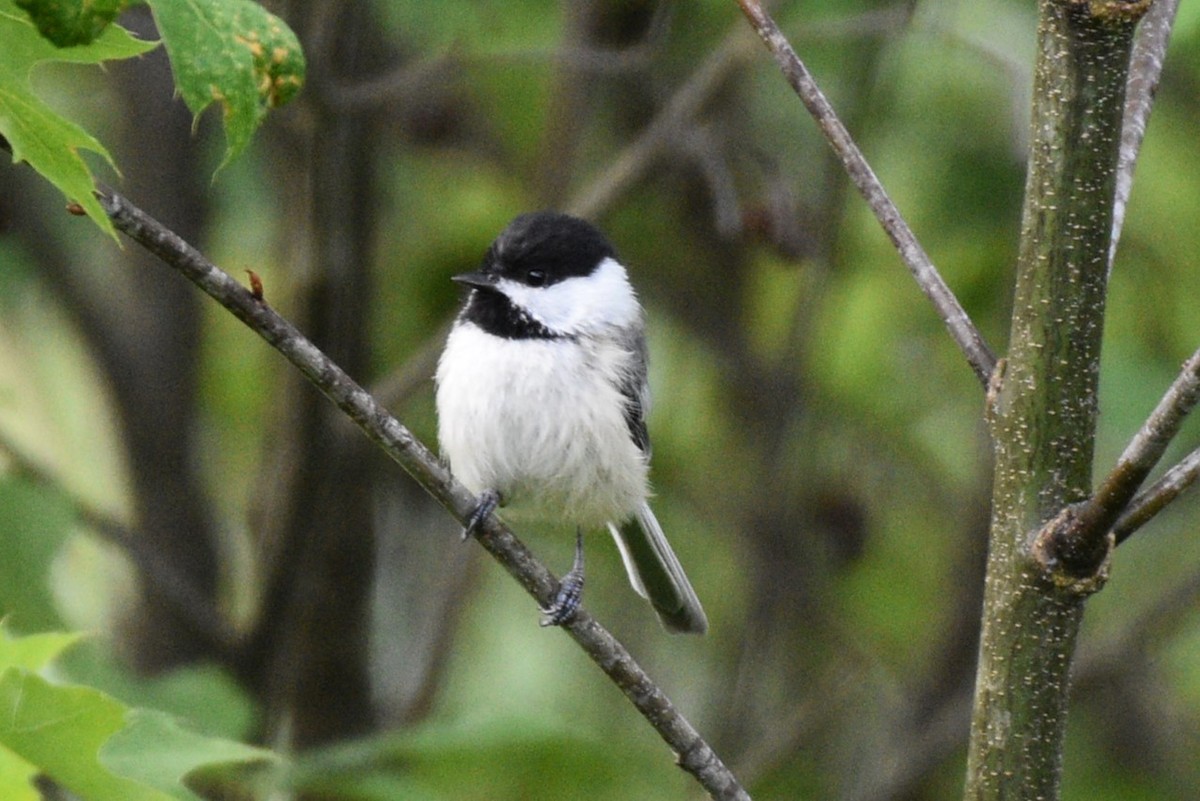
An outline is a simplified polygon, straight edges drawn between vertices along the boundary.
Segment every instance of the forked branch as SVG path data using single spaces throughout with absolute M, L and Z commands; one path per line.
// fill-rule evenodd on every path
M 1188 488 L 1193 484 L 1200 472 L 1200 448 L 1192 451 L 1183 459 L 1164 473 L 1152 486 L 1137 495 L 1112 527 L 1115 544 L 1119 545 L 1133 533 L 1147 523 Z
M 1047 525 L 1038 538 L 1038 550 L 1043 553 L 1062 554 L 1098 552 L 1109 547 L 1102 542 L 1113 532 L 1115 541 L 1122 541 L 1182 492 L 1195 478 L 1194 457 L 1190 456 L 1180 465 L 1170 471 L 1152 489 L 1135 500 L 1135 495 L 1177 434 L 1187 416 L 1200 400 L 1200 349 L 1184 363 L 1180 373 L 1092 496 Z M 1114 531 L 1119 522 L 1120 532 Z

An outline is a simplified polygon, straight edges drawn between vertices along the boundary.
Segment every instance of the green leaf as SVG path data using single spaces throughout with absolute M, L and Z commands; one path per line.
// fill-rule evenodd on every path
M 518 798 L 529 801 L 580 797 L 579 787 L 593 788 L 588 798 L 605 799 L 684 797 L 688 780 L 681 772 L 667 780 L 678 786 L 680 792 L 648 789 L 660 768 L 653 755 L 634 743 L 616 743 L 563 721 L 523 713 L 492 718 L 427 724 L 413 729 L 383 733 L 307 751 L 290 762 L 283 772 L 288 787 L 301 796 L 362 801 L 436 801 L 465 798 Z
M 35 671 L 42 669 L 46 666 L 68 647 L 78 641 L 82 635 L 78 633 L 57 632 L 45 633 L 20 637 L 13 637 L 4 625 L 0 624 L 0 671 L 12 667 Z
M 169 714 L 148 710 L 133 710 L 128 717 L 128 726 L 112 737 L 100 751 L 100 761 L 114 773 L 131 778 L 186 801 L 201 801 L 183 783 L 183 779 L 196 770 L 207 766 L 237 763 L 275 762 L 279 759 L 273 752 L 232 741 L 209 737 L 184 729 Z
M 74 516 L 64 500 L 56 493 L 17 478 L 0 479 L 0 533 L 0 552 L 4 555 L 0 562 L 0 611 L 15 629 L 26 632 L 56 628 L 63 625 L 50 586 L 50 566 L 74 523 Z
M 0 792 L 5 799 L 37 799 L 38 795 L 14 789 L 31 787 L 30 778 L 43 773 L 85 801 L 201 801 L 183 782 L 192 774 L 204 768 L 280 761 L 273 752 L 228 740 L 205 736 L 182 728 L 171 715 L 157 711 L 130 708 L 93 687 L 53 684 L 36 673 L 79 637 L 73 634 L 45 634 L 14 638 L 0 625 Z
M 180 667 L 156 676 L 139 676 L 120 663 L 105 642 L 91 638 L 70 651 L 55 665 L 63 680 L 95 687 L 132 707 L 143 707 L 169 713 L 186 722 L 189 728 L 208 735 L 237 740 L 250 736 L 258 729 L 258 708 L 245 689 L 226 671 L 213 664 L 197 664 Z
M 11 145 L 14 161 L 25 161 L 60 190 L 68 199 L 81 205 L 94 222 L 116 239 L 116 234 L 93 193 L 93 178 L 79 151 L 87 150 L 98 154 L 115 167 L 106 149 L 88 133 L 56 112 L 35 95 L 29 81 L 31 69 L 40 62 L 59 61 L 89 64 L 139 55 L 153 48 L 156 44 L 136 39 L 119 26 L 110 25 L 90 44 L 64 49 L 57 48 L 37 31 L 29 17 L 15 6 L 12 0 L 0 0 L 0 133 Z
M 0 674 L 10 667 L 38 670 L 46 666 L 65 649 L 80 639 L 81 635 L 73 633 L 49 633 L 14 638 L 4 625 L 0 623 Z M 3 791 L 6 801 L 40 801 L 41 795 L 31 783 L 40 770 L 4 747 L 0 747 L 0 787 Z
M 71 791 L 89 801 L 167 801 L 170 796 L 109 772 L 98 762 L 98 752 L 105 741 L 125 725 L 125 709 L 119 703 L 91 688 L 54 686 L 40 676 L 18 669 L 9 669 L 0 675 L 0 744 Z
M 227 141 L 227 150 L 222 166 L 242 152 L 269 109 L 284 104 L 298 92 L 304 81 L 305 59 L 296 36 L 281 20 L 250 0 L 151 0 L 150 4 L 174 71 L 176 84 L 190 110 L 197 115 L 215 101 L 223 107 Z
M 66 47 L 89 43 L 95 40 L 128 4 L 127 0 L 15 0 L 16 4 L 28 13 L 43 36 L 59 47 Z
M 42 797 L 40 792 L 34 787 L 33 782 L 38 773 L 37 769 L 5 749 L 0 748 L 0 787 L 4 792 L 6 801 L 41 801 Z

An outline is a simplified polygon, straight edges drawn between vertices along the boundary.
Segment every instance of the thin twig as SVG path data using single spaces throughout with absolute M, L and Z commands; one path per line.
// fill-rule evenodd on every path
M 997 360 L 980 334 L 913 234 L 811 75 L 779 28 L 757 0 L 738 0 L 740 6 L 776 60 L 785 77 L 810 113 L 841 160 L 851 180 L 867 202 L 925 295 L 929 298 L 982 385 L 986 385 Z
M 1136 479 L 1135 490 L 1161 458 L 1166 449 L 1178 432 L 1183 422 L 1200 399 L 1200 348 L 1182 366 L 1180 373 L 1172 383 L 1141 428 L 1131 440 L 1118 460 L 1117 465 L 1103 484 L 1120 488 L 1131 479 Z M 1126 502 L 1133 496 L 1133 492 L 1126 488 Z M 1131 476 L 1117 475 L 1126 471 L 1132 472 Z
M 750 57 L 753 38 L 740 23 L 733 26 L 711 53 L 674 92 L 669 100 L 635 140 L 623 149 L 614 160 L 596 172 L 596 178 L 577 193 L 564 207 L 566 211 L 582 217 L 597 218 L 614 203 L 618 196 L 646 172 L 647 168 L 676 140 L 686 140 L 685 128 L 720 87 L 727 76 Z M 876 36 L 895 27 L 897 21 L 909 16 L 902 3 L 893 7 L 815 23 L 805 34 L 808 39 L 820 40 Z
M 1122 543 L 1133 533 L 1147 523 L 1188 488 L 1200 474 L 1200 448 L 1189 453 L 1185 458 L 1165 472 L 1153 485 L 1137 495 L 1117 520 L 1112 528 L 1116 545 Z
M 1112 268 L 1123 227 L 1127 203 L 1132 187 L 1134 171 L 1161 74 L 1165 54 L 1180 0 L 1156 0 L 1140 23 L 1135 38 L 1126 90 L 1126 96 L 1116 180 L 1112 236 L 1109 257 L 1109 270 Z
M 451 476 L 448 469 L 394 417 L 290 323 L 166 227 L 115 192 L 104 187 L 96 194 L 115 227 L 179 272 L 232 313 L 292 363 L 323 394 L 357 424 L 360 429 L 462 523 L 475 506 L 475 498 Z M 711 748 L 616 639 L 582 609 L 564 629 L 623 692 L 677 755 L 680 766 L 693 775 L 714 799 L 750 799 L 737 780 Z M 491 518 L 476 538 L 542 607 L 554 601 L 559 583 L 506 526 Z
M 1053 537 L 1058 543 L 1050 543 L 1053 552 L 1059 552 L 1063 547 L 1076 550 L 1082 545 L 1107 537 L 1147 477 L 1178 432 L 1185 418 L 1200 399 L 1200 348 L 1184 364 L 1180 373 L 1117 461 L 1115 466 L 1088 500 L 1071 508 L 1066 516 L 1061 515 L 1050 522 L 1039 538 Z M 1126 519 L 1123 540 L 1182 491 L 1191 480 L 1185 476 L 1172 476 L 1170 486 L 1175 486 L 1180 479 L 1186 481 L 1169 496 L 1164 492 L 1158 492 L 1153 503 L 1143 504 L 1142 514 L 1149 512 L 1149 516 Z

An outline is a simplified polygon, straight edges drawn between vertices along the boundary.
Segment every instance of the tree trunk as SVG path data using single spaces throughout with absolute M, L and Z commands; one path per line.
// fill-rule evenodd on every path
M 1069 672 L 1086 596 L 1098 586 L 1103 567 L 1081 581 L 1048 574 L 1029 552 L 1032 536 L 1065 507 L 1089 496 L 1097 409 L 1097 391 L 1115 180 L 1125 87 L 1134 26 L 1145 4 L 1041 0 L 1032 123 L 1032 136 L 1009 353 L 993 377 L 988 403 L 995 458 L 992 518 L 982 632 L 965 795 L 967 799 L 1057 799 Z

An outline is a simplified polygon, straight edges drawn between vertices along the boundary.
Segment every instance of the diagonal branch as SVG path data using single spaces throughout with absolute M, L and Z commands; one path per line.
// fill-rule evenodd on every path
M 1090 503 L 1108 509 L 1112 519 L 1098 521 L 1111 524 L 1128 503 L 1178 432 L 1186 417 L 1200 400 L 1200 348 L 1184 364 L 1180 373 L 1120 457 L 1115 468 L 1106 478 Z
M 1136 496 L 1113 525 L 1112 529 L 1117 546 L 1123 542 L 1138 529 L 1147 523 L 1188 488 L 1200 474 L 1200 448 L 1189 453 L 1185 458 L 1165 472 L 1153 485 Z
M 451 476 L 448 469 L 393 416 L 285 319 L 162 224 L 113 191 L 103 187 L 96 194 L 114 226 L 191 281 L 287 358 L 312 384 L 359 426 L 365 435 L 410 474 L 432 496 L 462 522 L 475 506 L 475 498 Z M 622 691 L 677 755 L 680 766 L 693 775 L 715 800 L 748 801 L 749 796 L 713 750 L 617 640 L 582 609 L 564 629 Z M 492 518 L 476 538 L 542 607 L 552 603 L 559 583 L 508 528 Z
M 981 383 L 985 387 L 997 361 L 979 332 L 918 241 L 809 72 L 790 44 L 758 0 L 738 0 L 742 9 L 774 57 L 787 80 L 815 120 L 831 146 L 840 158 L 851 180 L 862 195 L 898 251 L 903 261 L 933 305 Z
M 1112 235 L 1109 256 L 1109 269 L 1111 270 L 1122 231 L 1127 203 L 1132 187 L 1133 175 L 1161 74 L 1163 62 L 1180 0 L 1156 0 L 1140 23 L 1135 37 L 1126 92 L 1114 205 Z

